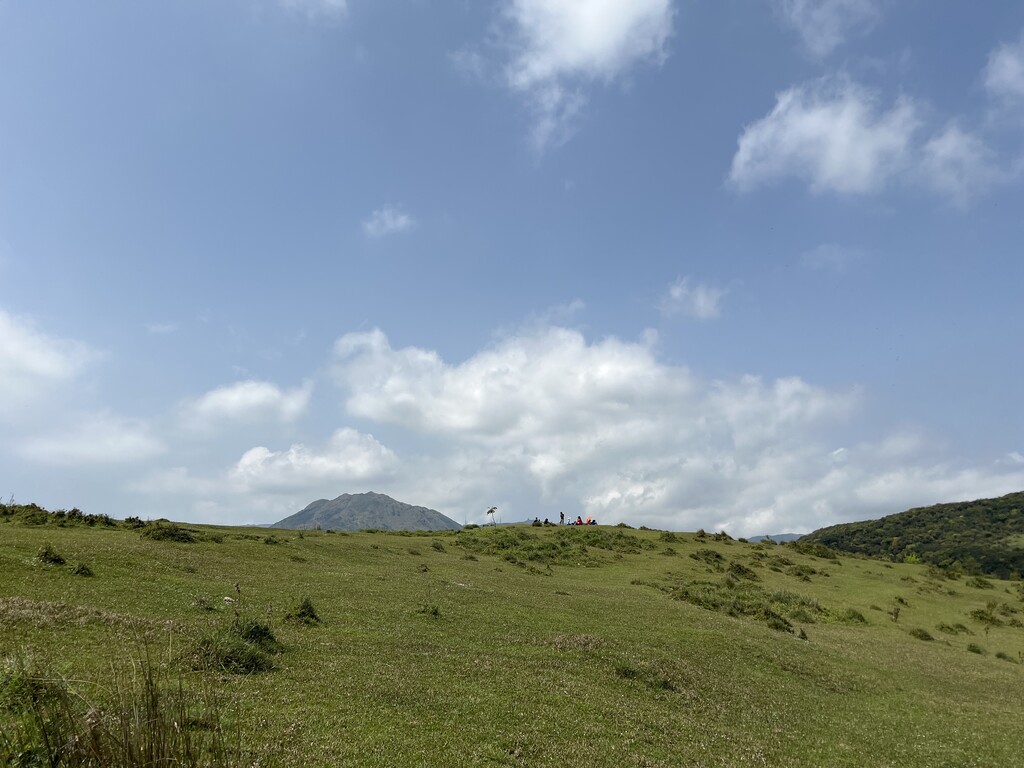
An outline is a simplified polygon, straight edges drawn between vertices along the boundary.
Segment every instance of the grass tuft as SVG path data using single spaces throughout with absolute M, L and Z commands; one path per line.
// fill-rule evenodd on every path
M 56 551 L 50 543 L 46 542 L 40 548 L 37 553 L 37 559 L 41 562 L 48 565 L 62 565 L 66 562 L 64 557 L 60 553 Z

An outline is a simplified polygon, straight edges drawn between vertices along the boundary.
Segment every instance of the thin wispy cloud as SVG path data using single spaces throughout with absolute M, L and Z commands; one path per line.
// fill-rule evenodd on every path
M 728 290 L 704 283 L 694 282 L 686 277 L 678 279 L 670 285 L 660 304 L 660 312 L 667 317 L 680 314 L 703 321 L 719 317 L 721 313 L 721 302 Z
M 1016 42 L 1002 44 L 993 50 L 989 57 L 984 73 L 984 85 L 989 94 L 1003 102 L 1015 105 L 1024 104 L 1024 32 Z
M 100 355 L 87 345 L 76 340 L 57 338 L 39 329 L 31 319 L 14 315 L 0 309 L 0 417 L 14 414 L 41 398 L 52 388 L 69 385 Z
M 348 0 L 279 0 L 282 6 L 291 11 L 302 14 L 312 20 L 330 20 L 335 21 L 345 16 L 348 10 Z
M 165 445 L 148 424 L 141 420 L 127 418 L 106 412 L 84 416 L 76 422 L 63 427 L 58 431 L 29 438 L 19 447 L 18 452 L 24 457 L 38 463 L 63 466 L 90 466 L 106 464 L 129 464 L 143 462 L 161 454 L 165 451 Z
M 922 149 L 921 171 L 924 183 L 958 207 L 964 208 L 1002 182 L 1009 180 L 1010 174 L 1002 169 L 994 151 L 980 138 L 951 123 L 943 131 L 926 142 Z
M 835 243 L 824 243 L 802 254 L 801 262 L 804 267 L 814 270 L 838 273 L 844 273 L 864 257 L 864 252 L 860 249 L 843 246 Z
M 362 222 L 363 231 L 368 237 L 378 238 L 411 230 L 416 224 L 416 220 L 398 206 L 386 205 L 373 211 L 369 217 Z
M 880 3 L 876 0 L 776 0 L 776 7 L 785 23 L 797 32 L 807 50 L 814 56 L 820 58 L 827 56 L 844 43 L 852 32 L 868 27 L 880 17 Z
M 173 333 L 177 331 L 179 327 L 179 323 L 152 323 L 146 325 L 146 330 L 150 333 L 156 335 L 165 335 Z

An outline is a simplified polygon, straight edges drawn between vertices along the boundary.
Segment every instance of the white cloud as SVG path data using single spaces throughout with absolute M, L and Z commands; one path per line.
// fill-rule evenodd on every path
M 26 439 L 18 450 L 22 456 L 36 462 L 64 466 L 87 466 L 107 464 L 135 463 L 148 460 L 164 452 L 164 445 L 151 431 L 146 423 L 104 412 L 81 418 L 76 424 L 57 433 Z
M 664 315 L 669 316 L 681 313 L 699 320 L 707 320 L 719 317 L 720 313 L 720 301 L 728 291 L 702 283 L 691 284 L 689 278 L 682 277 L 676 280 L 669 288 L 667 294 L 661 303 L 660 309 Z
M 902 97 L 887 112 L 879 109 L 877 94 L 846 78 L 825 78 L 791 88 L 777 95 L 776 105 L 770 114 L 746 128 L 740 137 L 730 173 L 730 180 L 742 190 L 792 177 L 808 182 L 813 190 L 850 194 L 865 193 L 878 189 L 907 163 L 913 136 L 920 123 L 915 105 Z
M 990 55 L 985 71 L 985 87 L 992 96 L 1011 104 L 1024 103 L 1024 32 L 1017 42 L 1000 45 Z
M 930 139 L 922 148 L 921 170 L 924 182 L 934 190 L 947 197 L 955 204 L 962 208 L 994 186 L 1007 179 L 1007 174 L 1001 170 L 994 152 L 978 137 L 962 130 L 954 124 L 950 124 L 939 134 Z
M 373 211 L 369 218 L 363 221 L 362 225 L 364 232 L 367 236 L 376 238 L 409 230 L 416 225 L 415 219 L 397 207 L 390 205 L 386 205 Z
M 394 453 L 380 443 L 371 435 L 360 433 L 350 428 L 342 428 L 335 432 L 323 452 L 311 451 L 301 444 L 292 445 L 287 451 L 272 451 L 262 446 L 252 448 L 244 454 L 230 472 L 230 481 L 248 490 L 301 490 L 320 483 L 342 484 L 357 481 L 366 482 L 385 478 L 396 469 L 398 461 Z
M 193 429 L 205 429 L 223 423 L 251 423 L 270 420 L 285 422 L 293 421 L 306 411 L 311 397 L 313 386 L 311 381 L 301 387 L 286 391 L 268 382 L 249 380 L 211 390 L 195 400 L 185 404 L 183 411 L 185 424 Z
M 0 416 L 11 415 L 40 398 L 48 388 L 72 382 L 97 355 L 86 345 L 77 341 L 54 338 L 37 329 L 30 320 L 14 316 L 0 309 Z
M 595 81 L 609 82 L 620 76 L 637 62 L 648 61 L 659 63 L 665 59 L 667 42 L 672 32 L 673 9 L 671 0 L 509 0 L 503 13 L 511 25 L 514 55 L 506 70 L 507 82 L 512 89 L 528 96 L 536 116 L 533 139 L 539 150 L 567 141 L 586 101 L 585 87 Z
M 668 528 L 725 527 L 738 535 L 778 531 L 780 526 L 804 531 L 834 522 L 893 512 L 918 504 L 993 493 L 1024 483 L 1024 468 L 1015 464 L 976 469 L 939 462 L 911 433 L 896 433 L 862 445 L 840 439 L 848 425 L 853 426 L 863 406 L 858 389 L 826 390 L 794 376 L 767 381 L 752 375 L 729 381 L 705 382 L 684 368 L 661 363 L 649 345 L 610 338 L 588 343 L 580 333 L 565 328 L 533 328 L 503 339 L 459 364 L 446 363 L 435 351 L 415 348 L 394 349 L 380 330 L 343 336 L 335 346 L 335 374 L 350 415 L 415 431 L 426 452 L 403 465 L 390 484 L 456 517 L 479 520 L 487 506 L 534 492 L 550 505 L 568 500 L 607 523 L 622 520 Z
M 348 0 L 280 0 L 281 4 L 286 8 L 292 11 L 304 14 L 311 19 L 323 18 L 328 19 L 336 19 L 345 15 L 348 9 Z
M 999 464 L 1013 466 L 1020 466 L 1024 467 L 1024 454 L 1017 451 L 1011 451 L 998 461 Z
M 146 325 L 146 329 L 149 333 L 157 335 L 164 335 L 176 332 L 179 327 L 177 323 L 152 323 Z
M 843 43 L 852 29 L 869 25 L 880 16 L 878 0 L 776 0 L 776 6 L 786 23 L 797 31 L 809 52 L 819 58 L 826 56 Z

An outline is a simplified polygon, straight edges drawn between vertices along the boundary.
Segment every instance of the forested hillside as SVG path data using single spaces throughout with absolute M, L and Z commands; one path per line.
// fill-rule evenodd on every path
M 1018 492 L 998 498 L 936 505 L 913 509 L 876 520 L 838 525 L 819 529 L 801 540 L 820 543 L 837 550 L 887 558 L 895 561 L 926 562 L 947 568 L 960 569 L 969 573 L 983 573 L 1006 578 L 1015 578 L 1024 571 L 1024 492 Z

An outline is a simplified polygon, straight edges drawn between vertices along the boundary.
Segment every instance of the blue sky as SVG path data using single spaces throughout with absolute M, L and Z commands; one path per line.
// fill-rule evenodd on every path
M 495 504 L 507 521 L 567 513 L 679 530 L 724 528 L 738 535 L 811 529 L 939 502 L 1024 490 L 1024 310 L 1024 8 L 1021 4 L 871 0 L 499 0 L 491 1 L 243 0 L 82 4 L 0 1 L 0 492 L 19 501 L 111 514 L 223 523 L 272 522 L 321 497 L 374 489 L 473 523 Z

